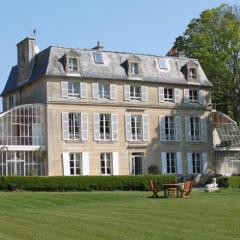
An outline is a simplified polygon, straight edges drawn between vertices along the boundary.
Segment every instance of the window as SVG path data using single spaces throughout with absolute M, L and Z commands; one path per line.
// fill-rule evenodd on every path
M 202 169 L 201 162 L 202 162 L 201 158 L 201 154 L 199 153 L 193 153 L 192 156 L 192 173 L 194 174 L 198 174 L 202 172 L 201 169 Z
M 200 139 L 200 118 L 196 117 L 190 117 L 190 123 L 191 137 L 191 141 L 200 141 L 201 137 Z
M 131 115 L 131 126 L 132 140 L 141 140 L 142 138 L 142 116 L 140 115 Z
M 99 64 L 103 64 L 104 63 L 103 58 L 103 57 L 102 53 L 98 52 L 96 53 L 94 53 L 94 57 L 95 63 Z
M 166 140 L 176 140 L 175 131 L 175 122 L 174 117 L 169 116 L 165 116 L 165 134 Z
M 141 100 L 141 86 L 139 86 L 131 85 L 130 88 L 130 99 L 133 100 Z
M 80 139 L 81 135 L 80 132 L 81 117 L 81 113 L 69 113 L 68 118 L 69 116 L 69 138 L 72 139 Z
M 99 98 L 111 99 L 110 98 L 110 84 L 104 84 L 100 83 L 98 84 Z
M 139 73 L 138 64 L 136 63 L 130 63 L 130 74 L 134 75 L 138 75 Z
M 112 174 L 112 154 L 110 153 L 102 153 L 100 154 L 101 164 L 101 174 L 106 175 L 108 175 Z
M 10 96 L 8 99 L 8 109 L 10 109 L 14 107 L 15 105 L 15 98 L 14 100 L 15 96 Z
M 189 93 L 189 103 L 198 103 L 199 101 L 199 97 L 198 90 L 191 90 L 190 88 Z
M 167 173 L 171 174 L 176 173 L 176 153 L 168 153 L 170 152 L 166 153 L 167 169 Z
M 143 155 L 144 157 L 143 153 L 132 153 L 132 174 L 135 175 L 141 175 L 143 172 L 142 166 L 143 164 Z
M 111 139 L 111 115 L 109 114 L 100 114 L 100 138 L 104 140 L 108 140 Z
M 77 64 L 78 66 L 77 59 L 76 58 L 69 58 L 68 61 L 68 70 L 75 71 L 79 70 L 78 69 L 78 67 Z
M 70 175 L 81 175 L 82 173 L 82 158 L 81 153 L 70 153 L 69 155 Z
M 159 65 L 160 69 L 163 69 L 167 70 L 168 69 L 167 65 L 166 60 L 160 59 L 159 61 Z
M 164 101 L 170 102 L 174 102 L 174 89 L 170 88 L 164 88 Z
M 77 82 L 69 81 L 68 84 L 68 96 L 73 97 L 80 97 L 80 84 Z
M 189 78 L 192 79 L 196 79 L 197 78 L 196 69 L 197 68 L 190 68 L 189 71 Z

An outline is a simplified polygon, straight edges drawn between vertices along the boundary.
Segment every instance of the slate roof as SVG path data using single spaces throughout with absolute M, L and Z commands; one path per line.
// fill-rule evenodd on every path
M 212 85 L 208 80 L 199 63 L 196 59 L 181 58 L 175 57 L 140 54 L 108 51 L 101 51 L 104 59 L 104 64 L 96 64 L 94 60 L 94 52 L 97 51 L 92 49 L 62 48 L 64 47 L 51 46 L 36 55 L 34 59 L 34 66 L 29 78 L 22 86 L 30 83 L 39 79 L 40 77 L 49 75 L 62 76 L 69 76 L 65 72 L 62 59 L 64 55 L 72 51 L 79 54 L 80 62 L 80 71 L 78 75 L 85 78 L 93 78 L 119 80 L 132 80 L 162 83 L 168 83 L 200 86 L 211 87 Z M 135 56 L 141 59 L 141 77 L 131 77 L 127 75 L 123 65 L 123 64 L 130 56 Z M 192 81 L 188 81 L 180 70 L 189 61 L 195 62 L 198 66 L 198 80 Z M 14 66 L 11 71 L 4 89 L 1 95 L 4 95 L 15 90 L 20 86 L 17 86 L 17 66 Z M 169 66 L 169 70 L 160 70 L 158 63 L 158 59 L 166 59 Z

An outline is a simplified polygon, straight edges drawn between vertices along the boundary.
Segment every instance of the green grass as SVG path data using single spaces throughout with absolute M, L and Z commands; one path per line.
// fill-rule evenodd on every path
M 61 240 L 74 239 L 93 240 L 97 239 L 112 240 L 140 240 L 144 239 L 155 240 L 163 239 L 170 240 L 175 239 L 192 240 L 196 239 L 207 240 L 215 239 L 220 240 L 228 240 L 240 239 L 240 191 L 224 191 L 217 193 L 212 193 L 194 192 L 190 198 L 186 199 L 175 199 L 171 198 L 167 199 L 154 199 L 148 198 L 151 192 L 74 192 L 58 193 L 54 192 L 50 193 L 38 192 L 18 192 L 8 193 L 0 192 L 0 240 L 30 240 Z

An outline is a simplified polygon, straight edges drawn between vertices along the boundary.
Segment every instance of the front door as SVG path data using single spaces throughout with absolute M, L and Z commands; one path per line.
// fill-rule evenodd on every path
M 143 172 L 143 167 L 142 169 L 143 161 L 143 154 L 141 153 L 132 153 L 132 174 L 137 175 L 141 175 Z

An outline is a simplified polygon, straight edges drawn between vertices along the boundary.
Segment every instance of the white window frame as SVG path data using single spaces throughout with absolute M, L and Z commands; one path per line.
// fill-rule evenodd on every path
M 130 74 L 133 75 L 138 75 L 139 73 L 139 65 L 140 64 L 136 63 L 131 62 L 130 65 Z
M 142 94 L 141 90 L 141 86 L 139 85 L 130 85 L 130 99 L 133 100 L 141 100 L 141 92 Z
M 72 81 L 68 81 L 68 97 L 75 97 L 79 98 L 80 96 L 80 83 L 78 82 Z
M 177 172 L 177 157 L 175 152 L 166 152 L 166 166 L 167 174 L 176 174 Z
M 159 68 L 163 70 L 168 70 L 168 65 L 166 59 L 159 59 L 158 64 L 159 62 Z
M 101 175 L 112 175 L 113 173 L 113 166 L 112 153 L 108 152 L 102 152 L 104 153 L 100 153 L 100 167 Z
M 132 140 L 135 141 L 140 141 L 144 138 L 143 137 L 142 123 L 143 123 L 142 115 L 133 114 L 132 116 L 131 114 L 131 132 Z
M 202 172 L 203 167 L 202 164 L 202 154 L 200 153 L 192 153 L 192 173 L 195 174 L 201 174 Z
M 82 153 L 69 153 L 69 161 L 70 175 L 73 176 L 77 176 L 82 175 L 83 170 L 82 169 Z M 77 167 L 77 163 L 79 164 Z M 78 172 L 79 170 L 79 174 Z
M 164 88 L 164 101 L 167 102 L 174 102 L 175 98 L 174 100 L 174 89 L 172 88 Z M 170 89 L 172 92 L 172 94 L 169 93 Z M 169 96 L 172 95 L 172 97 Z
M 100 99 L 110 99 L 110 84 L 106 83 L 98 83 L 98 95 Z
M 190 117 L 190 125 L 191 137 L 191 141 L 194 142 L 200 142 L 201 140 L 201 119 L 198 117 Z
M 99 116 L 99 125 L 100 139 L 103 140 L 111 140 L 111 134 L 112 136 L 111 130 L 112 132 L 112 127 L 111 114 L 106 114 L 100 113 Z M 107 128 L 109 128 L 108 132 L 107 134 Z M 102 132 L 100 131 L 103 130 Z M 108 125 L 107 123 L 108 121 Z
M 189 79 L 197 79 L 197 72 L 196 68 L 191 67 L 190 69 L 189 67 Z
M 165 116 L 165 135 L 166 141 L 176 141 L 176 134 L 175 117 L 173 116 Z
M 81 113 L 71 112 L 68 113 L 69 129 L 69 139 L 74 140 L 82 139 L 81 138 Z M 78 132 L 75 130 L 78 129 Z M 72 120 L 71 118 L 72 115 Z
M 78 62 L 77 58 L 71 57 L 69 57 L 68 60 L 68 70 L 73 71 L 77 71 L 78 69 Z
M 195 89 L 189 89 L 189 103 L 192 104 L 190 103 L 194 104 L 199 103 L 199 91 Z
M 103 55 L 101 52 L 95 52 L 94 55 L 94 60 L 96 64 L 104 64 Z

